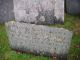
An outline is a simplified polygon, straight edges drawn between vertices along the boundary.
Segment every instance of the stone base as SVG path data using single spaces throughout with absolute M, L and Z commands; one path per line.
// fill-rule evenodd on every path
M 23 23 L 16 22 L 10 21 L 12 22 L 7 22 L 6 25 L 7 30 L 9 38 L 9 40 L 11 48 L 12 48 L 16 50 L 24 51 L 25 52 L 29 51 L 34 53 L 48 55 L 48 56 L 51 55 L 57 54 L 58 55 L 62 55 L 67 54 L 70 46 L 72 34 L 72 32 L 67 30 L 63 28 L 59 28 L 51 27 L 40 25 L 31 24 Z

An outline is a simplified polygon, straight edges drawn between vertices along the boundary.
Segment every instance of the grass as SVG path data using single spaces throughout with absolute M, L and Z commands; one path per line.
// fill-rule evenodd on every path
M 9 42 L 6 31 L 5 30 L 5 25 L 4 24 L 0 24 L 0 60 L 54 60 L 52 58 L 48 57 L 40 56 L 36 56 L 32 54 L 24 54 L 18 53 L 10 49 Z M 80 26 L 79 22 L 80 24 L 80 20 L 79 16 L 75 16 L 67 15 L 66 13 L 65 18 L 65 20 L 64 25 L 57 24 L 55 25 L 50 25 L 50 27 L 54 27 L 52 26 L 57 27 L 62 27 L 70 30 L 73 31 L 73 35 L 71 45 L 68 56 L 68 60 L 79 60 L 80 58 Z

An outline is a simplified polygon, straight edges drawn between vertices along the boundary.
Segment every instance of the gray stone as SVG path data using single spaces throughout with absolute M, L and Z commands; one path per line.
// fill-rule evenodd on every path
M 16 0 L 12 0 L 14 1 L 14 9 L 15 17 L 16 21 L 26 22 L 30 23 L 43 24 L 49 24 L 60 23 L 64 22 L 64 0 L 18 0 L 20 1 Z
M 13 0 L 0 0 L 0 23 L 7 22 L 5 21 L 13 20 L 14 19 L 13 6 Z
M 62 20 L 64 20 L 64 0 L 55 0 L 55 12 L 54 10 L 56 18 Z
M 66 8 L 67 12 L 71 14 L 76 14 L 74 15 L 79 14 L 80 14 L 80 0 L 66 0 Z
M 11 21 L 12 22 L 7 22 L 6 25 L 7 30 L 9 38 L 10 44 L 10 45 L 13 49 L 22 51 L 26 52 L 29 51 L 35 53 L 43 54 L 48 55 L 52 55 L 56 53 L 56 54 L 61 55 L 67 54 L 70 46 L 72 36 L 72 32 L 63 28 L 50 27 L 41 25 L 29 24 L 17 22 Z

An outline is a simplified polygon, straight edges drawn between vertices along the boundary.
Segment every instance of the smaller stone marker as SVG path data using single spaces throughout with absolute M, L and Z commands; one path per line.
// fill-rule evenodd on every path
M 42 54 L 50 56 L 54 55 L 55 53 L 60 56 L 62 55 L 65 56 L 63 55 L 68 54 L 68 52 L 70 45 L 72 36 L 72 32 L 67 30 L 63 28 L 56 28 L 40 25 L 30 24 L 17 22 L 11 21 L 13 22 L 7 22 L 6 25 L 7 30 L 9 38 L 11 48 L 15 49 L 16 50 L 27 52 L 29 51 L 36 54 Z

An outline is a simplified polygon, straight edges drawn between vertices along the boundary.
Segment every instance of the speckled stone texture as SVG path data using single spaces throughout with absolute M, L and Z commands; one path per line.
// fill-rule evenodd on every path
M 14 19 L 14 18 L 13 5 L 13 0 L 0 0 L 0 23 L 1 23 L 12 20 Z
M 48 56 L 53 55 L 56 53 L 58 55 L 63 55 L 67 54 L 70 46 L 72 36 L 72 32 L 63 28 L 58 28 L 45 26 L 41 25 L 29 24 L 25 23 L 15 22 L 11 21 L 13 22 L 7 22 L 6 25 L 9 38 L 10 44 L 10 46 L 14 49 L 26 52 L 28 51 L 39 54 L 50 55 Z
M 64 21 L 64 0 L 18 0 L 20 1 L 16 0 L 12 0 L 14 1 L 14 12 L 16 21 L 26 22 L 30 23 L 43 24 L 50 24 L 59 23 L 63 23 Z
M 76 15 L 80 14 L 80 0 L 65 0 L 66 2 L 66 9 L 68 13 Z

